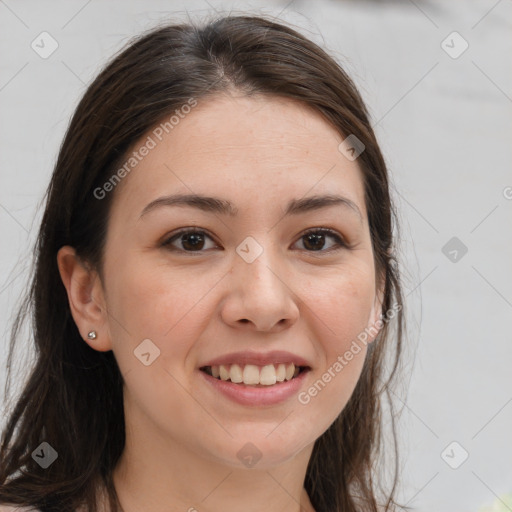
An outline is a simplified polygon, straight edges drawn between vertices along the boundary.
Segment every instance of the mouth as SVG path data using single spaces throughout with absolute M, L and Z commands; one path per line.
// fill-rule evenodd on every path
M 308 366 L 297 366 L 293 363 L 280 363 L 278 364 L 269 364 L 262 366 L 251 364 L 238 364 L 224 365 L 204 366 L 200 368 L 201 371 L 218 380 L 231 382 L 242 386 L 263 387 L 267 387 L 272 386 L 295 379 L 301 374 L 310 370 Z

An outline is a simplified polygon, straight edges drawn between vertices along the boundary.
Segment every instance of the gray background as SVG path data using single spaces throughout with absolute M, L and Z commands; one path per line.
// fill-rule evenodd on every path
M 0 0 L 0 107 L 1 111 L 0 188 L 0 327 L 3 333 L 0 348 L 0 378 L 3 394 L 8 331 L 21 289 L 26 285 L 32 247 L 41 214 L 40 203 L 70 117 L 87 84 L 95 77 L 101 65 L 133 36 L 164 19 L 197 18 L 211 11 L 268 13 L 294 25 L 333 54 L 355 80 L 369 107 L 375 128 L 391 172 L 393 193 L 400 215 L 409 327 L 403 394 L 398 393 L 396 402 L 404 401 L 400 430 L 404 471 L 399 499 L 421 512 L 475 512 L 504 493 L 512 493 L 512 341 L 510 331 L 512 307 L 512 175 L 511 171 L 512 79 L 511 53 L 512 0 L 440 2 L 405 1 L 355 2 L 329 0 L 305 2 L 106 1 L 26 1 Z M 56 51 L 44 60 L 30 45 L 45 30 L 59 43 Z M 24 362 L 18 365 L 23 375 L 34 355 L 28 343 L 18 351 Z M 455 59 L 464 42 L 451 35 L 456 30 L 470 47 Z M 456 469 L 462 458 L 465 449 L 470 456 Z M 455 236 L 455 245 L 442 249 Z

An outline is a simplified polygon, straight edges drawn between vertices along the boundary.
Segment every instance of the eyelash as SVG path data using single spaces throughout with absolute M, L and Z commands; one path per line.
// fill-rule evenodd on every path
M 302 234 L 299 238 L 299 240 L 310 234 L 321 234 L 328 235 L 333 238 L 336 242 L 335 246 L 327 250 L 309 251 L 306 249 L 303 250 L 312 254 L 323 253 L 329 253 L 340 250 L 344 248 L 350 248 L 348 243 L 335 231 L 327 228 L 312 228 Z M 187 251 L 171 246 L 172 241 L 173 242 L 181 236 L 185 234 L 203 234 L 214 241 L 213 237 L 209 235 L 206 231 L 192 228 L 183 228 L 162 242 L 161 246 L 167 248 L 168 250 L 190 254 L 207 252 L 203 250 L 193 251 Z

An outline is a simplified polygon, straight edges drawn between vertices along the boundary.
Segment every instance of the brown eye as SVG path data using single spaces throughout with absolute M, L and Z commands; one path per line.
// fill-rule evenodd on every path
M 164 241 L 161 245 L 172 251 L 185 252 L 191 253 L 195 252 L 199 253 L 212 247 L 205 247 L 207 244 L 207 239 L 213 241 L 213 238 L 204 231 L 195 229 L 183 229 Z M 340 235 L 336 232 L 332 230 L 323 228 L 311 230 L 302 235 L 300 240 L 303 240 L 304 250 L 308 252 L 319 252 L 324 253 L 338 250 L 348 246 Z M 329 248 L 325 248 L 328 239 L 333 240 Z M 214 242 L 213 247 L 219 247 Z M 181 244 L 178 247 L 174 244 Z
M 171 250 L 175 250 L 187 252 L 201 252 L 205 247 L 205 240 L 208 239 L 212 240 L 212 238 L 203 231 L 199 230 L 192 230 L 183 230 L 177 233 L 161 244 Z M 172 245 L 176 241 L 181 244 L 181 247 L 176 247 Z
M 327 229 L 318 229 L 314 230 L 311 230 L 301 236 L 301 240 L 304 240 L 303 245 L 308 252 L 329 252 L 332 250 L 336 250 L 348 246 L 341 237 L 334 231 Z M 326 243 L 326 238 L 330 238 L 334 240 L 334 248 L 330 248 L 323 250 Z

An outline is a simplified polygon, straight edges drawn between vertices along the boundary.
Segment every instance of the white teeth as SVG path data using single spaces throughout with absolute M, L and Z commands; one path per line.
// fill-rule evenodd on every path
M 274 365 L 266 365 L 261 369 L 261 373 L 259 377 L 259 383 L 263 385 L 271 385 L 275 384 L 277 380 L 276 371 Z
M 235 383 L 240 383 L 243 381 L 242 372 L 242 368 L 238 365 L 236 364 L 232 364 L 229 373 L 231 381 Z
M 230 377 L 230 376 L 229 372 L 225 366 L 221 365 L 220 364 L 219 371 L 219 375 L 221 380 L 227 381 Z M 213 373 L 213 368 L 212 370 L 212 375 Z
M 282 382 L 285 380 L 286 374 L 286 365 L 281 363 L 281 364 L 278 365 L 276 373 L 276 377 L 278 382 Z
M 242 383 L 248 385 L 258 385 L 270 386 L 280 382 L 291 380 L 299 374 L 300 368 L 293 363 L 286 364 L 280 363 L 276 365 L 270 364 L 262 367 L 250 364 L 244 365 L 234 364 L 230 366 L 223 365 L 213 366 L 210 368 L 212 376 L 225 381 L 230 380 L 234 383 Z
M 295 367 L 293 364 L 286 366 L 286 374 L 285 379 L 287 380 L 291 380 L 293 377 L 295 369 Z
M 244 366 L 243 373 L 243 380 L 244 384 L 252 385 L 256 385 L 260 383 L 260 371 L 257 366 L 248 364 Z

